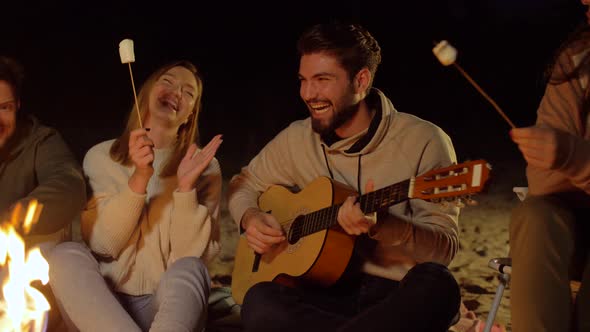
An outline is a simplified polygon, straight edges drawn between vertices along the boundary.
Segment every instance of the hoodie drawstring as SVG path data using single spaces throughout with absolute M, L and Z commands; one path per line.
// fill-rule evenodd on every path
M 326 165 L 330 175 L 331 179 L 334 180 L 333 174 L 328 162 L 327 155 L 325 149 L 325 145 L 323 144 L 321 144 L 325 160 Z
M 361 162 L 362 154 L 359 154 L 358 158 L 357 175 L 357 190 L 359 194 L 362 194 L 361 187 Z M 328 162 L 327 155 L 324 144 L 321 144 L 324 157 L 326 165 L 330 175 L 331 179 L 334 180 L 333 172 L 332 171 L 330 167 Z
M 357 176 L 357 190 L 359 194 L 362 194 L 361 187 L 361 160 L 362 154 L 359 154 L 358 159 Z

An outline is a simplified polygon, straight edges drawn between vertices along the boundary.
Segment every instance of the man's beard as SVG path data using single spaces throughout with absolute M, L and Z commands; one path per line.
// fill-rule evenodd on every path
M 330 134 L 334 131 L 339 128 L 351 119 L 356 115 L 360 108 L 360 103 L 352 104 L 346 107 L 334 112 L 334 114 L 327 124 L 323 124 L 320 119 L 316 119 L 312 117 L 312 129 L 321 136 L 324 136 Z

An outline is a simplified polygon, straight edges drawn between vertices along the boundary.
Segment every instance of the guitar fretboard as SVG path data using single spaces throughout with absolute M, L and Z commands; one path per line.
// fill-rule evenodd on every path
M 299 240 L 300 238 L 331 227 L 337 224 L 337 217 L 339 208 L 343 204 L 337 204 L 305 215 L 296 219 L 289 231 L 289 242 L 293 243 Z M 374 212 L 386 207 L 399 203 L 408 199 L 410 180 L 406 180 L 369 193 L 360 196 L 358 199 L 362 211 L 366 214 Z

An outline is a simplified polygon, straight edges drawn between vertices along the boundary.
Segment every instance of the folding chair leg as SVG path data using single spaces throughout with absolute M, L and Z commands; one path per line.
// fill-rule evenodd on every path
M 495 296 L 489 313 L 487 318 L 485 327 L 483 332 L 490 332 L 492 328 L 497 312 L 499 308 L 503 293 L 510 279 L 510 275 L 505 273 L 499 276 L 500 282 L 497 288 Z

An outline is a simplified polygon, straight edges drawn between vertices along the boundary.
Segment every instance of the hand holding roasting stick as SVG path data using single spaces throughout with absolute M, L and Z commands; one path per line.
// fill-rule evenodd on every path
M 445 40 L 440 41 L 442 42 L 437 43 L 433 49 L 433 52 L 439 61 L 445 66 L 454 65 L 457 70 L 473 85 L 476 89 L 496 110 L 508 123 L 513 129 L 516 127 L 492 98 L 475 82 L 459 64 L 455 62 L 457 55 L 457 50 Z
M 131 80 L 135 103 L 140 128 L 143 128 L 142 121 L 140 113 L 137 99 L 137 95 L 134 83 L 133 73 L 132 72 L 131 63 L 135 61 L 133 40 L 129 39 L 123 39 L 119 44 L 119 52 L 121 60 L 123 64 L 127 63 L 129 67 L 129 71 Z

